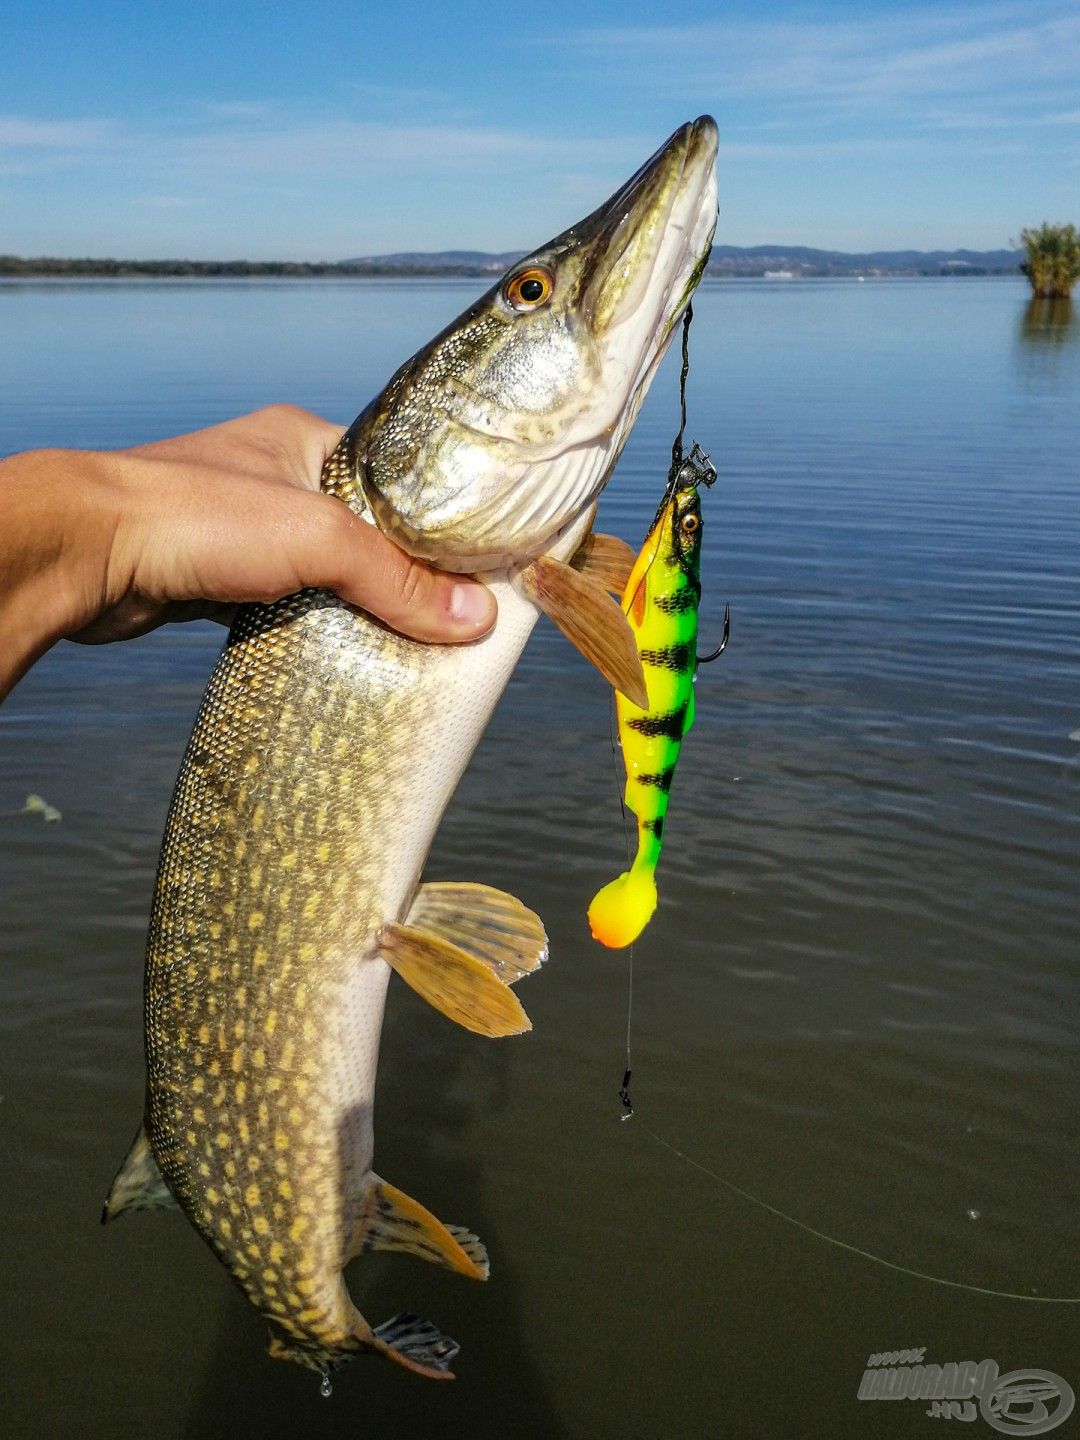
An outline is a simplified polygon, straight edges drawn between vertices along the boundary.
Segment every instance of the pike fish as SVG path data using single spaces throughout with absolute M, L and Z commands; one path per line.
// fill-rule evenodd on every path
M 716 214 L 716 124 L 707 116 L 685 125 L 604 206 L 526 258 L 400 369 L 351 426 L 325 467 L 321 485 L 416 556 L 447 570 L 481 575 L 499 599 L 497 626 L 473 646 L 429 647 L 400 636 L 324 591 L 242 608 L 208 685 L 179 774 L 163 839 L 148 939 L 145 990 L 146 1094 L 143 1123 L 109 1193 L 103 1219 L 137 1208 L 179 1206 L 271 1328 L 270 1353 L 327 1374 L 359 1352 L 372 1350 L 431 1378 L 448 1378 L 456 1343 L 409 1314 L 373 1327 L 356 1309 L 342 1273 L 351 1260 L 373 1250 L 399 1250 L 486 1279 L 485 1247 L 468 1229 L 445 1225 L 374 1171 L 373 1095 L 385 997 L 392 970 L 453 1019 L 484 1035 L 518 1034 L 529 1022 L 509 985 L 541 964 L 548 948 L 541 921 L 514 898 L 480 884 L 419 884 L 433 833 L 541 610 L 549 614 L 616 686 L 644 700 L 643 678 L 626 621 L 606 590 L 629 570 L 629 548 L 590 533 L 596 503 L 709 254 Z

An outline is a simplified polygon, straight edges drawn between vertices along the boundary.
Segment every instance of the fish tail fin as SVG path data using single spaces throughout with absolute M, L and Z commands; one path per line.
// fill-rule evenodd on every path
M 624 948 L 635 941 L 653 915 L 657 904 L 657 893 L 654 874 L 651 869 L 636 865 L 602 888 L 593 899 L 588 911 L 588 918 L 592 936 L 608 948 Z

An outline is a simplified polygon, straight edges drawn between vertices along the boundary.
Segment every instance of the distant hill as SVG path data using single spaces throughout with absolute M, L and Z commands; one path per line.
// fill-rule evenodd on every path
M 1017 272 L 1023 252 L 1008 249 L 979 251 L 964 249 L 949 251 L 927 251 L 909 250 L 854 253 L 793 246 L 766 245 L 747 247 L 716 245 L 713 249 L 707 273 L 725 275 L 761 275 L 767 272 L 785 271 L 807 276 L 862 274 L 898 275 L 999 274 Z
M 976 251 L 964 249 L 951 251 L 926 251 L 908 250 L 853 253 L 796 246 L 764 245 L 745 247 L 716 245 L 706 273 L 714 275 L 760 276 L 768 272 L 789 271 L 796 276 L 860 274 L 901 274 L 914 275 L 1015 273 L 1023 254 L 1015 250 Z M 351 267 L 368 267 L 377 272 L 499 274 L 526 252 L 445 251 L 441 252 L 412 252 L 356 258 L 342 263 Z
M 490 252 L 455 250 L 435 252 L 402 252 L 335 262 L 214 260 L 128 260 L 109 258 L 69 258 L 0 256 L 0 276 L 141 277 L 177 277 L 181 278 L 401 276 L 451 275 L 486 277 L 497 275 L 521 258 L 524 251 Z M 706 274 L 716 277 L 798 277 L 860 275 L 1001 275 L 1017 273 L 1022 254 L 1014 250 L 890 251 L 856 253 L 777 245 L 742 247 L 719 245 L 714 247 Z
M 407 252 L 356 258 L 340 262 L 345 266 L 369 267 L 383 271 L 394 270 L 411 273 L 462 273 L 466 274 L 501 273 L 528 252 L 516 251 L 497 253 L 451 250 L 436 252 Z

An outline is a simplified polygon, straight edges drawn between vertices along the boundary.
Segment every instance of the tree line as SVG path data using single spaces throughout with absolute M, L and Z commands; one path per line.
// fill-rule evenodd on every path
M 421 265 L 380 264 L 377 260 L 349 262 L 151 260 L 42 257 L 27 258 L 0 254 L 0 277 L 78 277 L 101 278 L 176 277 L 181 278 L 298 277 L 465 275 L 484 275 L 488 272 L 477 267 L 425 267 Z

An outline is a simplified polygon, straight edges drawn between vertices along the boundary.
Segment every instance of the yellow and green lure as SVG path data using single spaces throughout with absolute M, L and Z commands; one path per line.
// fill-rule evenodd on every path
M 592 937 L 611 949 L 628 946 L 638 937 L 654 913 L 657 902 L 655 872 L 660 856 L 670 791 L 683 739 L 694 722 L 694 684 L 699 658 L 697 652 L 702 524 L 697 483 L 711 483 L 716 473 L 704 456 L 705 466 L 696 465 L 698 448 L 681 468 L 652 525 L 623 592 L 622 605 L 636 639 L 650 704 L 645 711 L 618 693 L 616 697 L 619 736 L 626 772 L 625 804 L 638 820 L 638 850 L 630 868 L 599 891 L 589 907 L 588 916 Z M 720 648 L 702 661 L 715 659 L 727 643 L 728 615 Z

